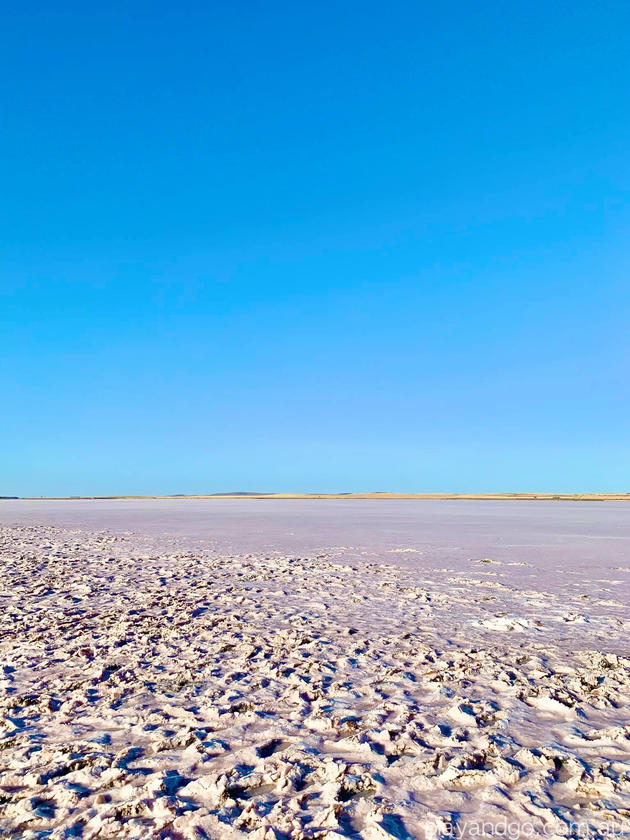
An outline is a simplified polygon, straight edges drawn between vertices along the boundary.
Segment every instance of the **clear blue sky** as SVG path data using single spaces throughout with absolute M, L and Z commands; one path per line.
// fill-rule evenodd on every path
M 3 10 L 0 249 L 0 494 L 179 493 L 227 490 L 574 491 L 630 490 L 629 285 L 630 5 L 626 2 L 238 2 L 25 2 Z

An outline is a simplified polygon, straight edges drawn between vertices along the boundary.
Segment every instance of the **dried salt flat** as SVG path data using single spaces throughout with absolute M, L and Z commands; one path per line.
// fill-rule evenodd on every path
M 295 554 L 273 550 L 228 552 L 220 545 L 193 548 L 178 534 L 158 538 L 44 524 L 1 527 L 0 658 L 0 838 L 102 838 L 404 838 L 475 835 L 480 825 L 521 825 L 524 833 L 566 836 L 579 824 L 594 833 L 630 827 L 630 661 L 627 657 L 627 603 L 605 601 L 581 587 L 552 591 L 552 580 L 511 577 L 512 555 L 490 554 L 500 578 L 480 578 L 482 551 L 452 558 L 448 567 L 420 546 L 422 564 L 383 562 L 386 552 L 341 540 L 333 548 Z

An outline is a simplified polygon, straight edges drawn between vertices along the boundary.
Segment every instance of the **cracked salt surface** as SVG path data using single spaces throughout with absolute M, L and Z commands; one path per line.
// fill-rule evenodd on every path
M 240 552 L 196 539 L 194 550 L 181 533 L 145 536 L 41 524 L 0 527 L 1 584 L 0 609 L 0 837 L 23 838 L 318 838 L 424 838 L 506 821 L 565 837 L 576 823 L 603 833 L 611 823 L 630 829 L 630 661 L 627 657 L 627 600 L 604 600 L 580 578 L 573 591 L 542 575 L 525 579 L 513 556 L 487 544 L 445 565 L 424 546 L 422 555 L 389 550 L 410 547 L 408 536 L 365 534 L 362 541 L 293 554 L 281 549 L 254 551 L 247 536 Z M 597 574 L 619 564 L 619 556 L 601 561 Z

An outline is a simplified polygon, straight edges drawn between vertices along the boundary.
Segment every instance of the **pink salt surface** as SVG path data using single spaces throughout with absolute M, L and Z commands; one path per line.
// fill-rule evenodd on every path
M 481 821 L 529 836 L 595 836 L 630 832 L 630 669 L 629 648 L 630 508 L 622 503 L 581 503 L 361 500 L 237 500 L 1 501 L 0 515 L 0 838 L 38 838 L 222 840 L 376 840 L 478 836 Z
M 326 550 L 339 558 L 392 564 L 410 571 L 435 571 L 442 568 L 470 571 L 470 560 L 488 558 L 501 564 L 501 582 L 553 592 L 603 596 L 614 593 L 614 598 L 630 605 L 630 504 L 623 502 L 566 502 L 455 500 L 278 500 L 236 499 L 198 500 L 0 500 L 0 524 L 38 524 L 167 538 L 186 548 L 242 553 L 315 554 Z

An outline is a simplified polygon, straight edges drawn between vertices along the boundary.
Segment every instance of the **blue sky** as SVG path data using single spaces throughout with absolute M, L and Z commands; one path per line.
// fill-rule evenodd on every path
M 0 225 L 0 494 L 185 493 L 228 490 L 571 491 L 630 490 L 629 267 L 630 108 L 628 103 L 630 7 L 627 3 L 230 2 L 33 3 L 27 1 L 4 10 Z

